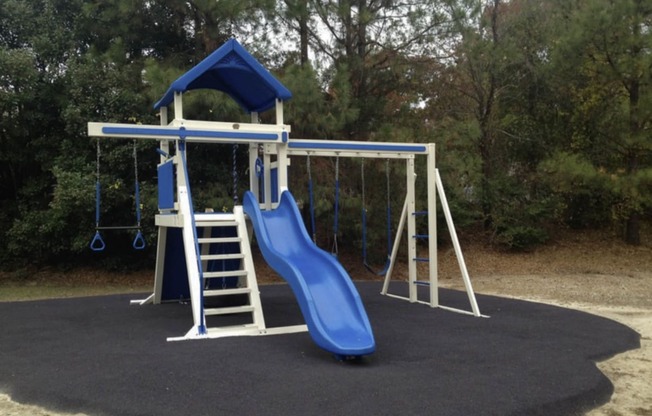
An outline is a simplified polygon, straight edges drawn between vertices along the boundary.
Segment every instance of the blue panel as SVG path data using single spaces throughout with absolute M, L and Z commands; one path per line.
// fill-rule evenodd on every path
M 173 82 L 163 97 L 154 105 L 155 109 L 168 106 L 174 101 L 174 92 L 183 92 L 196 89 L 214 89 L 224 92 L 230 96 L 247 112 L 262 112 L 274 107 L 277 99 L 282 100 L 289 100 L 292 96 L 291 92 L 273 76 L 234 39 L 231 39 L 190 70 Z
M 271 168 L 271 195 L 272 203 L 277 203 L 279 199 L 278 194 L 278 168 Z M 263 204 L 265 201 L 264 194 L 265 196 L 264 187 L 264 172 L 261 178 L 263 178 L 261 186 L 261 197 L 260 199 Z
M 174 166 L 173 161 L 169 160 L 158 167 L 158 205 L 160 210 L 170 209 L 174 208 Z
M 165 251 L 164 271 L 163 276 L 161 301 L 177 301 L 181 299 L 190 299 L 190 292 L 188 282 L 184 248 L 181 228 L 167 228 L 167 235 Z
M 271 171 L 271 193 L 272 203 L 276 203 L 279 201 L 278 194 L 278 168 L 272 168 Z
M 427 147 L 423 145 L 389 144 L 357 143 L 339 143 L 336 141 L 327 141 L 316 143 L 315 142 L 309 143 L 298 142 L 294 141 L 289 143 L 289 148 L 298 149 L 308 149 L 352 151 L 394 152 L 426 152 Z
M 260 249 L 269 265 L 287 281 L 295 294 L 312 338 L 322 348 L 341 356 L 359 356 L 375 352 L 375 341 L 367 315 L 359 295 L 348 274 L 332 255 L 318 248 L 309 237 L 299 213 L 296 203 L 290 192 L 286 191 L 281 194 L 281 202 L 276 210 L 261 211 L 258 203 L 251 191 L 244 194 L 243 209 L 251 219 Z

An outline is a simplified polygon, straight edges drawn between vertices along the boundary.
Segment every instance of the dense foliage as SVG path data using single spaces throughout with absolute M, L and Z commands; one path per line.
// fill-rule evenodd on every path
M 639 244 L 652 212 L 652 0 L 420 0 L 416 2 L 367 0 L 196 0 L 6 0 L 0 3 L 0 259 L 3 265 L 100 263 L 113 266 L 147 264 L 154 253 L 156 200 L 154 143 L 137 143 L 138 178 L 141 189 L 144 231 L 151 247 L 144 254 L 129 250 L 133 232 L 114 232 L 108 237 L 110 249 L 99 255 L 87 249 L 95 223 L 96 141 L 85 136 L 87 121 L 157 123 L 152 105 L 174 80 L 233 35 L 294 92 L 285 114 L 295 137 L 313 138 L 434 142 L 438 144 L 438 161 L 458 224 L 497 244 L 522 250 L 544 242 L 556 227 L 610 227 L 629 243 Z M 101 142 L 102 222 L 109 225 L 135 223 L 133 144 L 127 140 Z M 229 210 L 233 203 L 232 150 L 217 146 L 191 150 L 191 176 L 197 205 Z M 355 250 L 360 243 L 361 178 L 359 160 L 342 161 L 343 190 L 341 240 Z M 385 165 L 380 161 L 367 163 L 365 205 L 373 209 L 370 237 L 380 260 L 384 253 Z M 320 243 L 328 246 L 332 217 L 334 160 L 313 161 Z M 202 92 L 188 94 L 187 118 L 245 121 L 238 106 L 220 93 Z M 400 212 L 403 167 L 391 165 L 393 212 Z M 300 199 L 306 200 L 306 162 L 295 160 L 292 179 Z M 246 178 L 244 148 L 236 150 L 238 178 Z

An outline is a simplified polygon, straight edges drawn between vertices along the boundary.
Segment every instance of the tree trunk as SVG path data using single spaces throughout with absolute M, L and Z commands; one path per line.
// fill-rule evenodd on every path
M 300 50 L 300 62 L 302 67 L 306 65 L 309 61 L 308 48 L 309 35 L 308 22 L 309 18 L 308 7 L 308 0 L 299 0 L 300 2 L 299 22 Z
M 632 245 L 641 245 L 640 232 L 640 214 L 637 212 L 633 212 L 629 217 L 626 222 L 625 233 L 625 242 Z

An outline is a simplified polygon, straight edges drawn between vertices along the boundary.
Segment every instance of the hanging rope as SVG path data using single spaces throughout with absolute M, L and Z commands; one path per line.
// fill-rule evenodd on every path
M 132 243 L 132 247 L 137 250 L 141 250 L 145 248 L 146 244 L 145 240 L 142 234 L 141 225 L 141 208 L 138 169 L 137 150 L 136 139 L 133 143 L 133 150 L 135 186 L 135 192 L 134 197 L 136 220 L 136 225 L 132 226 L 101 226 L 100 216 L 101 210 L 101 183 L 100 179 L 101 161 L 101 152 L 100 139 L 96 138 L 96 186 L 95 184 L 96 193 L 95 234 L 89 245 L 90 249 L 94 251 L 102 251 L 107 247 L 99 230 L 125 230 L 136 229 L 137 233 Z
M 338 241 L 337 241 L 339 229 L 339 206 L 340 192 L 339 169 L 339 156 L 336 157 L 335 174 L 335 199 L 333 231 L 333 243 L 331 251 L 331 254 L 336 257 L 338 256 Z
M 96 251 L 102 251 L 105 249 L 106 245 L 103 239 L 99 230 L 100 224 L 101 196 L 100 171 L 101 149 L 99 136 L 96 140 L 96 182 L 95 186 L 96 196 L 95 230 L 96 230 L 95 234 L 89 246 L 91 250 Z
M 316 245 L 316 233 L 315 220 L 314 197 L 313 182 L 311 170 L 311 164 L 310 153 L 307 156 L 306 164 L 308 176 L 308 184 L 309 202 L 310 220 L 311 224 L 312 240 Z
M 387 248 L 386 262 L 384 268 L 379 271 L 374 271 L 367 261 L 367 213 L 365 195 L 364 158 L 361 164 L 362 201 L 362 250 L 363 264 L 366 269 L 371 272 L 378 275 L 385 275 L 391 264 L 392 238 L 391 233 L 391 198 L 390 175 L 390 170 L 389 159 L 386 160 L 386 226 Z
M 138 170 L 137 144 L 134 138 L 133 143 L 134 174 L 135 180 L 135 207 L 136 217 L 137 233 L 132 243 L 132 247 L 137 250 L 141 250 L 145 248 L 146 244 L 141 230 L 141 213 L 140 192 Z

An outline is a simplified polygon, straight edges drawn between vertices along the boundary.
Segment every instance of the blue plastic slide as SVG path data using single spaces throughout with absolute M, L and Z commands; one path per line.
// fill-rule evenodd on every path
M 268 264 L 289 283 L 297 299 L 312 338 L 318 346 L 339 356 L 359 356 L 373 353 L 375 349 L 375 341 L 367 315 L 359 295 L 348 274 L 337 260 L 330 254 L 316 246 L 309 237 L 299 213 L 295 200 L 289 191 L 284 191 L 281 196 L 279 206 L 274 210 L 261 211 L 255 196 L 249 191 L 244 196 L 243 207 L 252 222 L 260 250 Z

